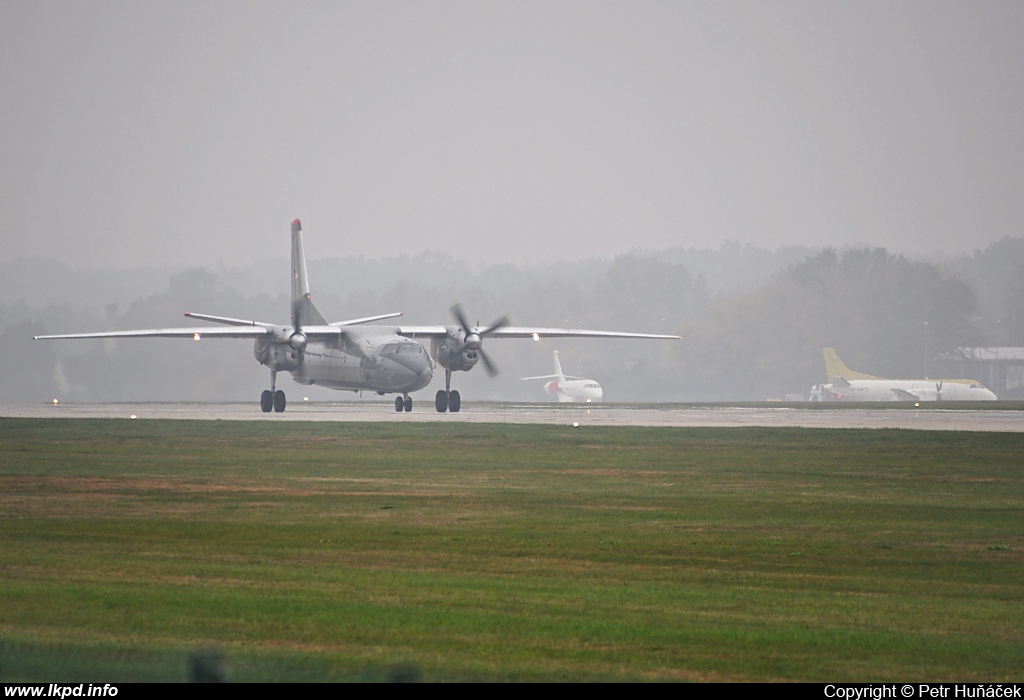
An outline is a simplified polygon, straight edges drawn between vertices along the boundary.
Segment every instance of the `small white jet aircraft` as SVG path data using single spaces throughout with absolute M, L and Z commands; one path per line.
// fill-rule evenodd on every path
M 435 363 L 445 369 L 445 389 L 437 392 L 434 405 L 438 412 L 460 412 L 461 395 L 450 387 L 452 371 L 469 371 L 481 361 L 491 378 L 499 372 L 482 348 L 484 338 L 524 338 L 561 337 L 679 339 L 680 336 L 604 331 L 512 326 L 504 315 L 486 327 L 470 326 L 458 303 L 450 309 L 458 325 L 416 326 L 368 326 L 362 325 L 403 315 L 392 313 L 328 323 L 311 302 L 300 224 L 297 218 L 291 225 L 291 324 L 284 325 L 186 312 L 185 317 L 220 324 L 228 328 L 205 327 L 173 328 L 36 336 L 36 339 L 165 337 L 194 339 L 239 338 L 253 339 L 255 360 L 270 369 L 270 389 L 263 391 L 260 403 L 263 412 L 284 412 L 286 405 L 285 393 L 276 387 L 276 376 L 279 371 L 289 371 L 297 383 L 358 392 L 364 390 L 396 394 L 395 411 L 410 412 L 413 404 L 409 393 L 425 388 L 432 380 Z M 430 355 L 417 340 L 430 339 Z
M 557 396 L 559 402 L 583 402 L 588 403 L 602 401 L 603 391 L 599 383 L 594 380 L 563 375 L 557 350 L 553 352 L 555 374 L 523 378 L 524 381 L 528 380 L 551 379 L 544 387 L 547 391 Z
M 890 380 L 853 371 L 846 367 L 833 348 L 823 348 L 827 376 L 831 379 L 831 383 L 812 387 L 810 401 L 939 401 L 943 400 L 962 401 L 991 401 L 997 399 L 996 395 L 979 382 L 968 379 L 956 379 Z

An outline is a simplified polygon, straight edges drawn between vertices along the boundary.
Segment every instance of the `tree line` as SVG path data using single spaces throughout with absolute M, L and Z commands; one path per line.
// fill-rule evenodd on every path
M 436 252 L 381 261 L 358 258 L 309 261 L 315 303 L 330 320 L 402 310 L 402 322 L 418 325 L 452 323 L 447 308 L 460 301 L 473 321 L 486 324 L 504 313 L 523 324 L 680 334 L 683 341 L 650 342 L 607 340 L 488 341 L 487 350 L 503 372 L 492 382 L 480 370 L 456 377 L 465 396 L 484 399 L 542 400 L 540 385 L 521 382 L 518 377 L 550 373 L 551 350 L 558 349 L 567 372 L 600 380 L 608 400 L 634 401 L 760 400 L 808 391 L 810 385 L 825 381 L 821 348 L 834 346 L 849 366 L 878 376 L 919 378 L 965 346 L 1024 345 L 1024 238 L 1005 238 L 981 250 L 938 263 L 912 259 L 880 248 L 763 250 L 729 244 L 716 251 L 639 251 L 615 258 L 528 266 L 503 265 L 475 266 Z M 8 356 L 0 371 L 0 402 L 41 402 L 58 396 L 79 401 L 154 400 L 251 400 L 269 380 L 245 341 L 134 340 L 41 342 L 30 338 L 43 333 L 191 325 L 181 314 L 186 310 L 287 323 L 288 297 L 287 260 L 272 260 L 239 269 L 99 272 L 94 286 L 86 273 L 74 271 L 75 287 L 60 301 L 59 281 L 73 275 L 59 266 L 33 261 L 33 281 L 45 280 L 50 270 L 53 289 L 34 305 L 31 292 L 13 299 L 11 287 L 0 305 L 0 335 Z M 337 399 L 345 396 L 312 388 L 314 398 Z M 12 280 L 20 268 L 16 262 L 3 271 Z

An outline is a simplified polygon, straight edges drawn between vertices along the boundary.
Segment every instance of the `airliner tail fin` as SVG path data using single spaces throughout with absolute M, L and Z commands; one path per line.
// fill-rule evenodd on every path
M 883 378 L 870 375 L 850 370 L 843 362 L 833 348 L 824 348 L 823 350 L 826 372 L 829 382 L 835 377 L 840 377 L 846 380 L 878 380 Z
M 554 365 L 555 375 L 557 376 L 558 380 L 564 382 L 565 380 L 560 363 L 557 349 L 553 354 L 554 358 Z

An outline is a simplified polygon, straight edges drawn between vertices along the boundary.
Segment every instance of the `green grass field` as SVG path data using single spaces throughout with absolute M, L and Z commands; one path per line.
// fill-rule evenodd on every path
M 219 652 L 231 680 L 382 680 L 404 671 L 428 680 L 1019 680 L 1024 661 L 1024 434 L 782 429 L 580 428 L 550 426 L 0 419 L 0 681 L 184 680 L 187 656 L 198 649 Z

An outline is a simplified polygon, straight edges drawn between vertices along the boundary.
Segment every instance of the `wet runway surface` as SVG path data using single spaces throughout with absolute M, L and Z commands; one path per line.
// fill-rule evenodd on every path
M 411 413 L 396 413 L 391 402 L 368 401 L 364 402 L 316 402 L 290 404 L 285 412 L 264 414 L 255 403 L 194 403 L 46 404 L 0 406 L 0 417 L 129 418 L 134 415 L 138 420 L 157 419 L 376 422 L 430 422 L 540 424 L 592 426 L 607 425 L 699 427 L 727 427 L 892 428 L 922 430 L 957 430 L 1003 432 L 1024 432 L 1024 411 L 925 408 L 921 410 L 882 407 L 854 408 L 730 406 L 726 405 L 702 406 L 606 404 L 583 405 L 563 404 L 464 403 L 459 414 L 438 414 L 430 403 L 419 406 Z

